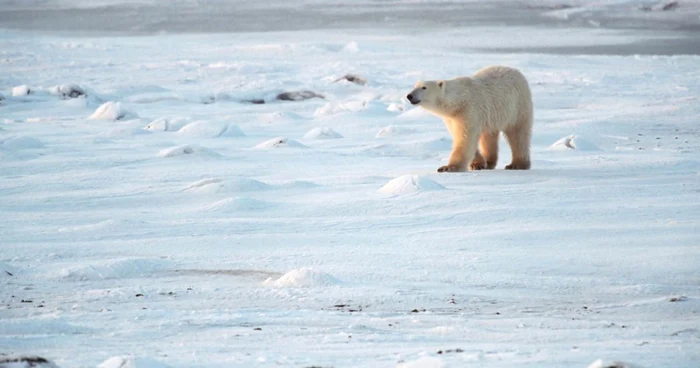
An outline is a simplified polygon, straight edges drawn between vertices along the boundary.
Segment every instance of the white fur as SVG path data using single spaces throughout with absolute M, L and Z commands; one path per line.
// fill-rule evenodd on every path
M 410 101 L 443 118 L 453 138 L 453 151 L 448 165 L 439 171 L 465 171 L 472 162 L 471 168 L 479 168 L 479 159 L 485 168 L 493 168 L 497 159 L 498 132 L 505 133 L 513 152 L 513 162 L 505 168 L 526 169 L 530 166 L 529 148 L 532 130 L 533 111 L 531 94 L 527 80 L 518 69 L 502 66 L 490 66 L 479 71 L 471 77 L 462 77 L 449 80 L 418 82 L 408 97 Z M 477 149 L 479 145 L 482 149 L 481 154 Z

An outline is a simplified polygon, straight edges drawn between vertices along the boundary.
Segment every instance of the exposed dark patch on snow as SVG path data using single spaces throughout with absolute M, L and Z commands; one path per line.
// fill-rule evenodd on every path
M 334 83 L 342 81 L 346 81 L 352 83 L 360 85 L 366 85 L 368 81 L 367 80 L 366 78 L 359 75 L 353 74 L 347 74 L 343 76 L 334 80 Z
M 308 90 L 297 91 L 285 92 L 279 93 L 276 97 L 277 100 L 284 101 L 302 101 L 310 99 L 317 98 L 324 99 L 324 96 L 315 92 Z
M 10 356 L 4 357 L 0 356 L 0 368 L 59 368 L 56 364 L 50 361 L 45 358 L 38 356 L 34 356 L 28 355 L 26 356 Z

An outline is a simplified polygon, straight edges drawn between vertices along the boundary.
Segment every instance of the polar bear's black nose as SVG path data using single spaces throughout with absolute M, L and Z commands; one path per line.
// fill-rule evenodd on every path
M 413 98 L 412 94 L 408 94 L 407 97 L 408 100 L 412 102 Z

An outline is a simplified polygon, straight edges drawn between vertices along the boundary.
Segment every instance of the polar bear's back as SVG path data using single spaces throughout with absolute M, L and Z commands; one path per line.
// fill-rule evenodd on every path
M 476 98 L 483 104 L 480 112 L 484 114 L 482 118 L 486 126 L 498 130 L 503 130 L 515 124 L 531 123 L 533 110 L 531 92 L 525 76 L 517 69 L 505 66 L 490 66 L 477 71 L 472 77 L 472 98 Z

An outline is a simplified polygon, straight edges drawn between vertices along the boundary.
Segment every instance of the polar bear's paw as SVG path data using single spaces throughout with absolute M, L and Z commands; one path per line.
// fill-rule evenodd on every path
M 464 171 L 460 165 L 449 164 L 447 165 L 442 166 L 436 171 L 441 172 L 457 172 Z

